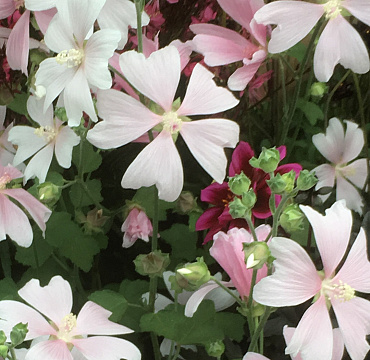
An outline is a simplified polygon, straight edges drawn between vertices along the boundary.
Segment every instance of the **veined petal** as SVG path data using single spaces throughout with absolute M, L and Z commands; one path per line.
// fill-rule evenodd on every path
M 0 6 L 0 19 L 4 19 L 13 14 L 16 9 L 15 4 L 13 0 L 4 0 L 6 1 L 1 1 Z
M 366 164 L 367 160 L 365 159 L 359 159 L 355 161 L 346 166 L 339 168 L 341 169 L 341 173 L 343 177 L 349 180 L 355 185 L 361 189 L 364 187 L 366 181 L 367 175 L 367 168 Z
M 28 332 L 25 340 L 31 340 L 37 337 L 45 335 L 56 335 L 56 331 L 41 314 L 32 308 L 20 302 L 8 300 L 0 301 L 0 328 L 4 331 L 8 337 L 13 327 L 20 322 L 24 323 L 28 323 Z
M 321 280 L 312 261 L 306 252 L 299 244 L 292 240 L 280 237 L 277 237 L 272 239 L 269 247 L 273 256 L 277 259 L 274 261 L 275 271 L 273 275 L 262 279 L 254 288 L 253 297 L 255 301 L 265 305 L 277 307 L 298 305 L 309 299 L 319 292 L 321 287 Z
M 167 112 L 172 110 L 172 105 L 179 81 L 180 77 L 180 56 L 178 50 L 173 46 L 166 47 L 154 52 L 147 58 L 142 54 L 132 51 L 124 52 L 120 57 L 120 66 L 124 75 L 129 82 L 133 86 L 144 95 L 158 104 Z
M 50 143 L 34 155 L 27 165 L 24 174 L 24 184 L 31 178 L 38 177 L 40 183 L 44 183 L 52 160 L 54 149 L 54 143 Z
M 146 187 L 153 185 L 157 186 L 159 198 L 169 202 L 175 201 L 180 194 L 183 186 L 183 172 L 181 160 L 170 133 L 163 130 L 152 142 L 145 147 L 126 171 L 122 179 L 121 186 L 127 188 L 137 189 L 143 186 Z
M 196 115 L 213 114 L 230 109 L 238 104 L 239 102 L 230 91 L 225 88 L 217 86 L 213 79 L 214 75 L 208 70 L 200 64 L 196 64 L 190 78 L 185 96 L 181 105 L 177 112 L 178 116 L 187 115 L 185 116 Z
M 370 328 L 370 302 L 362 298 L 356 297 L 348 301 L 342 301 L 339 299 L 332 299 L 331 301 L 344 341 L 347 350 L 352 360 L 362 360 L 366 358 L 366 355 L 370 348 L 368 343 L 366 340 L 366 335 L 369 334 Z
M 368 53 L 365 44 L 356 30 L 340 14 L 335 18 L 331 19 L 326 26 L 321 35 L 314 54 L 314 70 L 316 78 L 322 82 L 327 82 L 333 74 L 334 68 L 339 62 L 346 69 L 350 68 L 353 72 L 363 74 L 369 71 L 370 65 Z
M 62 340 L 48 340 L 40 342 L 32 346 L 28 351 L 26 357 L 27 360 L 38 360 L 42 359 L 55 360 L 74 360 L 71 353 L 67 346 L 67 343 Z
M 349 11 L 351 12 L 351 14 L 369 26 L 370 26 L 370 11 L 369 4 L 367 0 L 342 0 L 341 5 Z
M 87 139 L 94 145 L 102 149 L 115 148 L 126 144 L 136 139 L 142 135 L 162 121 L 162 117 L 153 113 L 137 100 L 123 93 L 116 90 L 111 89 L 107 90 L 99 91 L 97 97 L 97 107 L 99 115 L 105 120 L 95 125 L 93 129 L 88 132 Z
M 318 4 L 313 4 L 305 2 L 291 1 L 275 1 L 264 6 L 255 13 L 254 18 L 256 22 L 264 25 L 275 24 L 278 26 L 271 32 L 271 39 L 268 45 L 268 49 L 270 53 L 278 53 L 286 50 L 295 45 L 306 36 L 315 25 L 324 13 L 324 9 L 322 5 Z
M 84 339 L 73 339 L 72 344 L 89 360 L 115 359 L 119 359 L 123 358 L 129 360 L 141 360 L 141 355 L 139 349 L 135 345 L 130 342 L 126 340 L 112 337 L 104 336 L 95 336 Z
M 326 278 L 330 278 L 344 255 L 348 245 L 352 224 L 352 215 L 350 210 L 345 205 L 345 201 L 338 201 L 325 211 L 325 217 L 310 207 L 301 205 L 300 208 L 308 219 L 313 229 L 317 245 L 321 256 Z
M 50 319 L 58 326 L 63 318 L 71 312 L 72 308 L 72 291 L 68 282 L 58 275 L 53 277 L 47 286 L 41 287 L 39 280 L 35 279 L 30 280 L 18 293 L 25 301 Z
M 64 102 L 67 115 L 68 119 L 68 125 L 72 127 L 80 124 L 82 116 L 83 111 L 87 113 L 93 122 L 97 122 L 98 120 L 95 111 L 92 99 L 90 90 L 83 68 L 80 67 L 74 75 L 72 79 L 66 86 L 64 92 Z
M 359 128 L 357 124 L 351 121 L 345 120 L 346 125 L 346 131 L 344 139 L 344 144 L 342 145 L 344 150 L 342 157 L 342 163 L 346 163 L 356 158 L 360 153 L 364 145 L 364 134 L 361 128 Z
M 51 9 L 51 8 L 56 6 L 56 4 L 57 0 L 25 0 L 25 6 L 28 10 L 35 11 L 41 11 Z
M 78 314 L 75 334 L 80 335 L 115 335 L 131 333 L 134 331 L 122 325 L 114 323 L 107 318 L 113 313 L 98 305 L 91 301 L 87 301 Z
M 29 31 L 30 11 L 26 10 L 22 15 L 12 30 L 9 36 L 6 49 L 6 53 L 8 62 L 10 67 L 14 70 L 20 70 L 26 75 L 28 75 L 27 66 L 28 66 L 29 48 Z
M 318 179 L 319 180 L 316 185 L 315 188 L 316 190 L 320 189 L 324 187 L 329 187 L 333 188 L 335 183 L 335 167 L 332 166 L 328 164 L 322 164 L 312 170 L 312 171 Z
M 304 360 L 331 360 L 333 349 L 333 332 L 328 310 L 327 310 L 324 296 L 320 296 L 318 300 L 306 310 L 296 329 L 290 342 L 284 352 L 293 356 L 294 358 L 299 352 Z
M 72 153 L 73 147 L 78 145 L 80 142 L 80 137 L 75 134 L 74 131 L 67 126 L 63 126 L 59 131 L 55 143 L 55 154 L 58 162 L 60 166 L 67 169 L 71 166 Z
M 364 203 L 362 197 L 357 189 L 349 182 L 342 176 L 338 176 L 337 179 L 336 196 L 336 200 L 340 200 L 344 199 L 348 208 L 353 210 L 357 212 L 361 215 L 363 210 Z
M 183 122 L 180 132 L 191 152 L 196 159 L 200 164 L 217 182 L 222 183 L 225 177 L 227 161 L 224 151 L 224 147 L 235 147 L 239 139 L 239 128 L 238 124 L 232 121 L 224 119 L 208 119 L 189 122 Z
M 54 128 L 53 111 L 53 107 L 50 105 L 44 112 L 44 102 L 45 98 L 39 99 L 38 100 L 36 96 L 31 96 L 28 98 L 27 103 L 27 109 L 28 113 L 32 119 L 42 126 L 48 126 Z
M 86 77 L 89 83 L 90 84 L 100 89 L 109 89 L 112 85 L 112 79 L 108 67 L 108 59 L 112 57 L 120 38 L 119 31 L 106 29 L 95 32 L 88 40 L 86 44 L 85 50 L 84 69 Z

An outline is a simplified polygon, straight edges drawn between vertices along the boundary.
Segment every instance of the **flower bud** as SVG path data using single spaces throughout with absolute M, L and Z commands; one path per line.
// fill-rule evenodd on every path
M 256 242 L 248 243 L 243 244 L 243 248 L 245 255 L 245 260 L 247 269 L 261 269 L 263 265 L 267 262 L 271 256 L 271 254 L 268 246 L 265 242 L 261 241 Z
M 10 339 L 13 346 L 15 347 L 19 345 L 24 341 L 26 336 L 28 332 L 28 324 L 18 323 L 18 324 L 14 326 L 10 333 Z
M 225 346 L 222 340 L 220 340 L 218 341 L 213 342 L 205 344 L 205 349 L 207 353 L 209 356 L 218 358 L 223 354 L 225 350 Z
M 180 195 L 177 201 L 177 208 L 179 212 L 183 214 L 187 214 L 196 209 L 197 209 L 197 204 L 193 194 L 192 193 L 187 191 L 183 191 Z
M 302 170 L 299 175 L 297 181 L 297 189 L 303 191 L 307 190 L 313 187 L 318 181 L 318 180 L 314 174 L 314 173 L 311 172 L 307 170 Z
M 233 219 L 234 218 L 244 218 L 244 217 L 246 213 L 249 209 L 247 206 L 245 206 L 240 198 L 235 197 L 233 201 L 229 203 L 229 212 Z
M 61 195 L 61 190 L 60 186 L 58 186 L 50 182 L 45 182 L 37 186 L 39 198 L 41 202 L 49 206 L 52 206 L 56 204 L 59 199 Z
M 280 154 L 276 147 L 274 147 L 269 149 L 263 148 L 261 153 L 258 159 L 254 157 L 251 158 L 249 162 L 251 166 L 255 168 L 259 168 L 268 173 L 275 171 L 280 161 Z
M 328 89 L 328 86 L 324 83 L 320 82 L 316 82 L 312 84 L 310 91 L 310 95 L 314 97 L 322 98 L 325 93 L 327 93 Z
M 283 174 L 277 174 L 271 179 L 266 181 L 272 192 L 272 193 L 276 194 L 281 195 L 285 193 L 289 194 L 293 191 L 295 182 L 295 178 L 296 174 L 294 170 L 291 170 L 290 172 Z
M 253 189 L 249 189 L 247 193 L 246 191 L 242 196 L 242 204 L 249 210 L 253 208 L 257 200 L 257 197 Z
M 154 277 L 156 276 L 161 277 L 166 268 L 170 264 L 169 254 L 163 253 L 158 250 L 147 254 L 142 254 L 138 255 L 134 261 L 135 269 L 140 275 Z
M 8 346 L 4 344 L 5 345 L 0 345 L 0 357 L 4 359 L 6 359 L 8 355 Z
M 54 112 L 56 117 L 62 121 L 64 122 L 68 122 L 68 118 L 66 113 L 66 109 L 63 107 L 56 107 Z
M 176 270 L 176 279 L 179 285 L 186 290 L 191 291 L 197 290 L 200 286 L 209 281 L 211 276 L 207 266 L 203 259 L 203 257 L 199 257 L 195 263 L 190 263 L 181 268 Z
M 280 217 L 280 224 L 286 232 L 291 233 L 299 230 L 303 230 L 303 224 L 305 217 L 304 215 L 299 208 L 300 207 L 296 204 L 289 204 L 284 210 Z
M 7 338 L 3 330 L 0 330 L 0 345 L 3 345 L 6 341 Z
M 245 175 L 243 171 L 241 173 L 236 175 L 233 177 L 229 178 L 229 180 L 228 184 L 230 189 L 235 195 L 239 195 L 240 197 L 244 193 L 248 191 L 251 184 L 251 180 Z

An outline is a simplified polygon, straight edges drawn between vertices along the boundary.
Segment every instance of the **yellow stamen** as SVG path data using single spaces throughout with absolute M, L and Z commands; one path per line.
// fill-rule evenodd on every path
M 341 13 L 342 9 L 340 5 L 342 0 L 330 0 L 325 4 L 323 6 L 326 13 L 326 19 L 331 19 L 335 18 Z
M 163 119 L 162 123 L 163 127 L 163 130 L 170 132 L 172 134 L 176 134 L 181 130 L 182 124 L 182 120 L 178 117 L 176 112 L 171 112 L 163 113 Z
M 68 68 L 76 67 L 77 66 L 81 65 L 82 62 L 84 57 L 84 53 L 82 49 L 71 49 L 69 50 L 64 50 L 57 55 L 56 58 L 56 62 L 61 65 L 66 64 Z
M 70 314 L 65 316 L 62 320 L 60 325 L 57 337 L 62 340 L 66 342 L 70 342 L 72 337 L 70 333 L 71 333 L 74 328 L 75 328 L 77 323 L 75 314 L 71 313 Z
M 49 126 L 44 127 L 42 126 L 34 130 L 34 133 L 39 136 L 44 138 L 48 143 L 52 141 L 56 137 L 57 133 L 55 129 Z
M 6 189 L 6 185 L 12 180 L 10 176 L 6 173 L 4 173 L 4 175 L 0 177 L 0 190 Z

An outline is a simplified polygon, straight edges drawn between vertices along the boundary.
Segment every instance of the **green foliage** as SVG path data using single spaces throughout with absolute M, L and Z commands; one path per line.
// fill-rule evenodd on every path
M 28 114 L 27 110 L 27 106 L 26 106 L 28 98 L 29 97 L 27 93 L 16 93 L 12 102 L 7 105 L 7 107 L 17 113 L 22 115 L 26 115 Z
M 319 120 L 323 120 L 324 118 L 324 114 L 321 108 L 316 104 L 312 102 L 306 101 L 302 99 L 299 99 L 298 102 L 297 107 L 303 112 L 305 116 L 309 121 L 309 122 L 312 126 L 316 125 L 317 121 Z
M 72 160 L 82 174 L 89 173 L 99 168 L 102 162 L 102 158 L 100 154 L 94 150 L 92 145 L 86 141 L 82 141 L 79 145 L 73 148 L 72 156 Z M 82 151 L 80 150 L 82 145 Z
M 71 201 L 76 208 L 79 208 L 85 206 L 92 205 L 96 203 L 100 203 L 103 199 L 101 195 L 101 183 L 98 179 L 93 179 L 85 182 L 79 182 L 72 185 L 69 193 Z
M 10 278 L 7 277 L 1 280 L 0 281 L 0 300 L 13 300 L 17 298 L 18 296 L 18 288 L 14 281 Z

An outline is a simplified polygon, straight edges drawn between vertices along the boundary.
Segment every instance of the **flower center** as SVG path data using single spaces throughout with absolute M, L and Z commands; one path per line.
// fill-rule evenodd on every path
M 181 130 L 182 124 L 182 120 L 178 117 L 176 112 L 169 111 L 171 112 L 164 113 L 163 116 L 162 127 L 163 125 L 163 130 L 170 132 L 172 134 L 176 134 Z
M 333 19 L 337 17 L 341 12 L 341 10 L 342 10 L 340 5 L 342 0 L 329 0 L 328 2 L 323 5 L 324 9 L 326 13 L 326 19 Z
M 356 175 L 356 169 L 354 168 L 344 168 L 348 165 L 340 166 L 342 165 L 337 165 L 335 168 L 336 176 L 340 176 L 346 178 Z
M 82 62 L 84 57 L 84 51 L 81 49 L 71 49 L 69 50 L 64 50 L 57 55 L 56 58 L 56 62 L 61 65 L 66 64 L 68 68 L 76 67 L 77 66 L 81 65 Z
M 73 313 L 69 313 L 71 314 L 67 315 L 62 319 L 57 336 L 60 339 L 68 343 L 71 339 L 72 338 L 71 334 L 72 330 L 76 327 L 77 321 L 76 322 L 76 317 Z
M 348 301 L 354 298 L 355 296 L 355 291 L 351 286 L 346 283 L 344 283 L 340 280 L 339 279 L 339 284 L 333 284 L 330 279 L 325 279 L 322 284 L 322 290 L 329 301 L 330 300 L 335 299 L 339 299 L 341 302 Z
M 56 137 L 57 133 L 55 129 L 49 126 L 44 127 L 42 126 L 34 130 L 34 133 L 39 136 L 44 138 L 47 142 L 48 143 L 52 141 Z
M 1 177 L 0 178 L 0 190 L 6 189 L 6 185 L 10 182 L 11 182 L 12 178 L 6 173 L 3 173 L 5 174 Z

